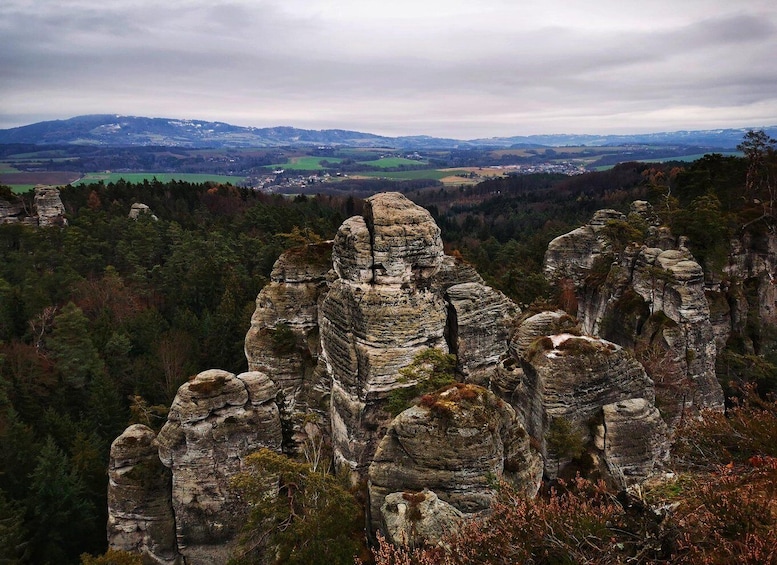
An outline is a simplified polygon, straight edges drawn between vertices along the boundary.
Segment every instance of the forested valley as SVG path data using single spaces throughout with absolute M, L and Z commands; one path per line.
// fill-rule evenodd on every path
M 237 373 L 246 369 L 243 343 L 259 290 L 268 280 L 274 261 L 285 248 L 332 238 L 342 221 L 361 210 L 362 201 L 351 196 L 269 196 L 227 185 L 148 182 L 140 184 L 116 183 L 64 187 L 61 192 L 68 226 L 39 228 L 18 224 L 0 225 L 0 453 L 0 563 L 76 563 L 82 553 L 99 554 L 106 550 L 105 534 L 108 449 L 112 440 L 131 422 L 160 428 L 178 387 L 198 371 L 218 367 Z M 607 171 L 571 177 L 551 174 L 512 176 L 461 187 L 404 187 L 407 197 L 430 210 L 441 229 L 446 252 L 472 263 L 486 281 L 526 308 L 561 304 L 563 289 L 553 288 L 542 275 L 542 261 L 549 240 L 588 221 L 596 209 L 611 208 L 626 212 L 633 199 L 649 200 L 675 232 L 689 236 L 692 252 L 703 265 L 721 269 L 730 236 L 739 230 L 770 231 L 776 227 L 769 196 L 760 193 L 749 159 L 711 155 L 691 164 L 624 163 Z M 735 374 L 727 395 L 752 381 L 762 395 L 777 390 L 777 359 L 766 328 L 747 328 L 761 348 L 746 352 L 741 344 L 732 343 L 726 374 Z M 765 435 L 762 444 L 741 456 L 777 457 L 777 445 Z M 133 202 L 146 203 L 152 212 L 133 219 L 127 215 Z M 8 199 L 21 198 L 0 186 L 0 197 Z M 382 563 L 395 562 L 386 548 Z

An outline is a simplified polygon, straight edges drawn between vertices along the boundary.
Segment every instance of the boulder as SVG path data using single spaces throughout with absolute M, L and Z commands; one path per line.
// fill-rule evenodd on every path
M 397 545 L 413 548 L 421 547 L 427 545 L 437 545 L 442 537 L 455 531 L 464 514 L 451 505 L 439 499 L 435 493 L 426 489 L 420 492 L 398 492 L 387 495 L 381 508 L 382 530 L 389 541 Z
M 645 398 L 633 398 L 602 406 L 603 423 L 597 434 L 596 441 L 604 453 L 604 459 L 612 476 L 621 488 L 643 481 L 658 471 L 660 467 L 668 458 L 668 434 L 667 427 L 655 406 Z
M 158 219 L 152 212 L 149 206 L 142 203 L 132 203 L 130 211 L 128 217 L 131 219 L 138 219 L 142 215 L 148 215 L 152 220 L 157 221 Z

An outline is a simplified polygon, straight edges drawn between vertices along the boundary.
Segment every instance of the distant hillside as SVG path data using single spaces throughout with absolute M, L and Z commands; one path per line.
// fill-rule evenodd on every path
M 47 121 L 0 131 L 0 144 L 23 143 L 52 145 L 63 144 L 115 146 L 242 147 L 281 147 L 304 146 L 390 147 L 407 149 L 510 148 L 550 146 L 659 145 L 699 146 L 714 150 L 732 149 L 739 143 L 748 128 L 624 135 L 539 135 L 460 140 L 423 136 L 387 137 L 367 133 L 337 129 L 323 130 L 309 130 L 290 127 L 257 128 L 237 126 L 219 122 L 124 116 L 110 114 L 80 116 L 64 120 Z M 772 136 L 777 136 L 777 126 L 762 128 Z

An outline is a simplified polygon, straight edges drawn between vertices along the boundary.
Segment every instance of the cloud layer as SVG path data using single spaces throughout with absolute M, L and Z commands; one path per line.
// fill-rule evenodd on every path
M 513 0 L 391 0 L 234 0 L 229 3 L 199 0 L 70 0 L 3 0 L 0 9 L 0 128 L 88 113 L 113 113 L 227 121 L 240 125 L 355 129 L 388 135 L 425 134 L 463 138 L 540 133 L 611 133 L 773 125 L 777 120 L 777 7 L 772 0 L 701 0 L 624 2 L 620 0 L 517 2 Z

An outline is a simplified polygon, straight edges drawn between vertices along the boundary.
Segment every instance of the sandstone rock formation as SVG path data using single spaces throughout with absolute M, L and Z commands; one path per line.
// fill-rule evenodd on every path
M 603 434 L 603 460 L 614 473 L 614 480 L 630 482 L 648 476 L 659 462 L 668 445 L 666 427 L 654 405 L 654 386 L 642 367 L 627 350 L 611 342 L 587 336 L 575 336 L 571 334 L 556 334 L 538 338 L 524 353 L 525 393 L 520 400 L 527 430 L 531 436 L 541 439 L 542 453 L 546 463 L 546 473 L 553 478 L 569 461 L 569 457 L 558 449 L 548 437 L 557 425 L 563 423 L 567 434 L 578 437 L 582 448 L 591 446 L 597 433 Z M 617 458 L 619 442 L 629 435 L 637 437 L 623 461 Z M 625 407 L 639 406 L 644 413 L 632 421 L 626 417 L 631 413 Z M 597 432 L 597 424 L 604 417 L 604 427 Z M 612 405 L 624 407 L 619 413 Z M 617 421 L 612 428 L 608 424 Z M 612 430 L 614 438 L 609 437 Z
M 690 408 L 723 410 L 723 394 L 715 374 L 716 343 L 705 288 L 703 271 L 687 249 L 681 245 L 678 249 L 664 249 L 615 240 L 613 234 L 626 223 L 628 217 L 611 210 L 604 210 L 596 213 L 589 224 L 553 240 L 549 245 L 544 264 L 545 275 L 554 281 L 570 280 L 577 293 L 577 315 L 585 332 L 591 335 L 600 335 L 615 342 L 647 351 L 651 348 L 660 349 L 676 366 L 678 375 L 672 378 L 683 378 L 687 383 L 673 410 L 677 415 Z M 669 243 L 673 240 L 656 227 L 650 206 L 644 202 L 636 202 L 631 212 L 649 226 L 647 241 L 652 244 L 658 241 Z
M 641 481 L 649 477 L 668 456 L 667 427 L 657 409 L 646 398 L 633 398 L 602 406 L 603 423 L 597 430 L 595 441 L 597 446 L 603 451 L 604 460 L 612 475 L 620 485 L 626 485 Z
M 159 220 L 152 212 L 149 206 L 145 204 L 141 203 L 133 203 L 130 210 L 128 217 L 131 219 L 136 219 L 143 215 L 149 215 L 154 221 Z
M 39 185 L 34 188 L 34 209 L 38 219 L 38 224 L 42 227 L 57 225 L 67 225 L 67 222 L 64 216 L 65 209 L 60 197 L 60 192 L 57 187 Z
M 420 405 L 409 408 L 395 418 L 377 450 L 369 468 L 369 491 L 371 519 L 374 527 L 380 526 L 382 508 L 388 495 L 395 492 L 431 490 L 442 500 L 466 514 L 487 509 L 494 494 L 494 480 L 502 478 L 532 496 L 537 492 L 542 474 L 542 459 L 529 447 L 529 438 L 512 407 L 482 387 L 469 384 L 457 384 L 432 395 L 425 396 Z
M 319 363 L 320 345 L 318 319 L 318 303 L 328 290 L 327 282 L 332 268 L 331 241 L 292 249 L 283 253 L 275 263 L 271 276 L 271 282 L 262 289 L 256 300 L 256 308 L 244 343 L 249 371 L 261 371 L 269 375 L 283 394 L 281 409 L 293 416 L 297 442 L 302 441 L 300 417 L 312 411 L 320 415 L 324 429 L 328 427 L 329 399 L 330 388 L 323 363 Z
M 140 553 L 146 561 L 157 564 L 174 564 L 181 561 L 176 547 L 175 524 L 171 499 L 171 472 L 160 462 L 154 442 L 156 435 L 150 428 L 139 424 L 131 426 L 111 444 L 110 459 L 108 471 L 110 484 L 108 494 L 108 534 L 109 544 L 112 549 Z
M 12 200 L 10 201 L 0 198 L 0 225 L 4 224 L 17 223 L 21 222 L 24 217 L 24 208 L 19 200 Z
M 454 531 L 464 514 L 451 505 L 439 499 L 435 493 L 426 489 L 420 492 L 398 492 L 387 495 L 384 503 L 381 507 L 381 530 L 385 532 L 388 540 L 394 544 L 412 547 L 420 547 L 426 545 L 436 545 L 443 536 Z
M 460 371 L 470 380 L 478 381 L 481 374 L 490 372 L 502 356 L 506 354 L 511 322 L 521 310 L 502 293 L 480 283 L 465 283 L 448 287 L 446 294 L 449 305 L 450 327 L 453 334 L 449 338 L 453 353 L 457 354 Z
M 0 197 L 0 224 L 13 223 L 21 223 L 29 225 L 42 227 L 67 225 L 67 221 L 64 215 L 65 209 L 60 197 L 60 192 L 57 187 L 51 186 L 38 185 L 34 187 L 32 210 L 28 211 L 20 200 L 7 200 Z
M 357 476 L 364 473 L 390 419 L 381 406 L 390 391 L 401 386 L 399 370 L 410 364 L 415 354 L 424 349 L 433 347 L 449 351 L 444 337 L 447 318 L 446 304 L 442 296 L 428 289 L 429 281 L 439 270 L 444 260 L 439 228 L 426 210 L 417 206 L 398 193 L 385 193 L 367 199 L 363 218 L 355 217 L 345 221 L 334 240 L 333 263 L 338 276 L 321 302 L 319 319 L 322 353 L 331 379 L 332 401 L 332 438 L 336 462 L 351 469 Z
M 580 286 L 581 311 L 602 313 L 577 320 L 565 312 L 543 312 L 519 322 L 520 309 L 459 259 L 444 255 L 439 230 L 429 213 L 396 192 L 368 198 L 362 215 L 345 220 L 333 241 L 285 251 L 275 264 L 270 282 L 259 294 L 244 346 L 250 372 L 236 376 L 220 369 L 202 372 L 179 389 L 164 427 L 152 442 L 171 477 L 169 492 L 158 482 L 159 498 L 133 479 L 153 459 L 150 430 L 132 427 L 117 442 L 110 493 L 112 524 L 108 531 L 112 546 L 145 552 L 164 564 L 175 558 L 174 548 L 189 564 L 223 562 L 234 545 L 238 527 L 230 512 L 229 478 L 240 471 L 244 456 L 263 447 L 300 457 L 314 432 L 321 448 L 331 446 L 333 463 L 350 472 L 353 483 L 368 483 L 370 528 L 381 528 L 392 539 L 431 544 L 461 516 L 486 509 L 493 496 L 493 480 L 504 479 L 533 496 L 544 473 L 551 478 L 570 461 L 556 454 L 546 439 L 554 421 L 564 420 L 579 432 L 585 447 L 621 485 L 643 479 L 659 466 L 666 452 L 666 429 L 653 403 L 654 387 L 639 363 L 620 345 L 582 334 L 586 327 L 605 327 L 603 320 L 624 297 L 633 300 L 641 328 L 684 355 L 683 371 L 704 373 L 710 352 L 699 346 L 711 325 L 698 301 L 698 271 L 684 250 L 673 253 L 646 247 L 618 251 L 608 235 L 608 222 L 624 217 L 608 210 L 549 250 L 549 274 L 568 277 Z M 456 354 L 459 383 L 425 396 L 394 418 L 386 408 L 392 392 L 416 385 L 401 374 L 418 353 L 431 348 Z M 588 288 L 590 272 L 605 264 L 609 281 L 598 290 Z M 611 264 L 630 266 L 622 274 L 609 276 Z M 175 540 L 170 544 L 170 514 L 174 520 Z M 683 353 L 698 347 L 702 360 Z
M 228 484 L 229 478 L 240 471 L 243 457 L 264 447 L 280 451 L 282 438 L 279 411 L 275 402 L 277 387 L 265 374 L 257 372 L 243 373 L 237 376 L 225 371 L 210 370 L 201 373 L 180 388 L 171 407 L 167 422 L 156 439 L 162 463 L 172 471 L 172 506 L 174 511 L 178 549 L 189 564 L 200 563 L 225 562 L 234 543 L 240 524 L 235 523 L 230 507 L 234 502 Z

